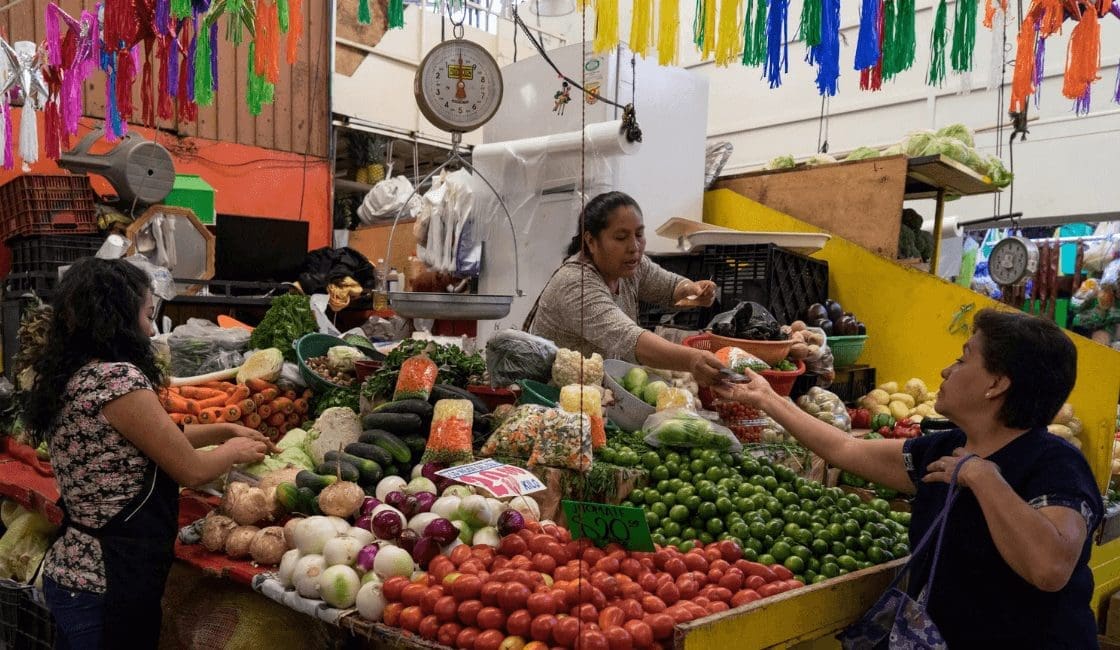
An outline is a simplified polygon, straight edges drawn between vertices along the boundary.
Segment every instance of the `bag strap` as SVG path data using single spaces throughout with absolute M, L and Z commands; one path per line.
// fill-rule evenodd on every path
M 978 456 L 974 454 L 968 454 L 959 461 L 955 467 L 951 478 L 950 489 L 950 494 L 947 498 L 942 513 L 943 519 L 938 534 L 931 565 L 930 574 L 919 600 L 923 608 L 928 601 L 930 592 L 933 585 L 944 536 L 948 521 L 948 515 L 953 501 L 959 493 L 958 477 L 961 470 L 966 463 Z
M 583 262 L 564 261 L 560 266 L 556 268 L 547 281 L 541 291 L 538 295 L 531 309 L 522 324 L 522 331 L 529 333 L 536 316 L 541 298 L 548 285 L 556 275 L 566 266 L 570 264 L 580 264 Z
M 934 519 L 929 528 L 915 547 L 911 550 L 910 559 L 907 563 L 898 573 L 887 588 L 888 591 L 895 588 L 911 570 L 914 564 L 936 534 L 937 540 L 930 576 L 927 584 L 932 584 L 933 579 L 944 533 L 951 508 L 959 492 L 957 483 L 960 470 L 966 462 L 977 456 L 974 454 L 970 454 L 962 459 L 956 466 L 950 480 L 949 489 L 942 509 Z

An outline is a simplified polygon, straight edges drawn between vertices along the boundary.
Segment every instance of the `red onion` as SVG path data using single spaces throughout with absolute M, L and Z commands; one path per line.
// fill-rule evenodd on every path
M 419 499 L 412 495 L 404 495 L 400 505 L 398 508 L 408 519 L 421 512 Z
M 360 515 L 371 515 L 375 508 L 382 503 L 379 499 L 371 496 L 366 496 L 363 500 L 360 510 Z
M 430 561 L 440 555 L 440 544 L 432 537 L 425 536 L 419 538 L 416 542 L 411 552 L 413 559 L 422 569 L 426 569 Z
M 499 516 L 497 522 L 497 527 L 499 534 L 503 536 L 516 533 L 524 528 L 525 524 L 524 518 L 522 514 L 516 510 L 509 509 L 502 512 Z
M 385 498 L 384 503 L 403 512 L 402 505 L 405 498 L 405 493 L 398 491 L 388 492 Z
M 421 469 L 421 476 L 430 480 L 437 486 L 437 490 L 441 492 L 445 486 L 452 481 L 436 473 L 446 468 L 444 464 L 432 462 L 424 464 Z
M 455 540 L 459 535 L 459 531 L 449 520 L 442 518 L 434 520 L 425 527 L 424 532 L 424 537 L 430 537 L 442 545 L 448 544 Z
M 379 550 L 379 546 L 375 544 L 368 544 L 359 551 L 355 564 L 357 568 L 364 572 L 372 571 L 375 558 Z
M 416 544 L 419 537 L 415 531 L 406 528 L 401 532 L 396 541 L 397 545 L 411 554 Z
M 355 527 L 372 532 L 372 516 L 369 514 L 364 514 L 355 521 L 354 526 Z
M 418 512 L 423 513 L 429 512 L 437 497 L 435 494 L 428 492 L 420 492 L 414 495 L 414 497 L 418 503 Z
M 372 518 L 372 532 L 381 539 L 388 540 L 395 539 L 400 536 L 404 527 L 404 521 L 398 513 L 388 510 L 384 510 Z

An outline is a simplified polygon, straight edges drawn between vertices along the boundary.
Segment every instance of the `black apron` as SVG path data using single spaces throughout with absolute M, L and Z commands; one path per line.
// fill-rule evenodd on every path
M 63 504 L 62 530 L 73 528 L 98 540 L 101 548 L 106 578 L 106 586 L 101 644 L 104 649 L 121 648 L 145 649 L 158 647 L 161 625 L 161 603 L 167 577 L 174 558 L 174 543 L 178 530 L 179 485 L 149 459 L 141 491 L 105 525 L 99 528 L 90 528 L 71 520 Z

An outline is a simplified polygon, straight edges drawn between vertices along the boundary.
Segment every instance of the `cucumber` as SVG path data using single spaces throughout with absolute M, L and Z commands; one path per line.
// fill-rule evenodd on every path
M 411 452 L 408 446 L 398 437 L 387 431 L 370 430 L 363 433 L 359 439 L 360 443 L 371 444 L 380 447 L 389 453 L 393 458 L 396 463 L 407 464 L 411 459 Z
M 359 473 L 361 483 L 375 483 L 381 480 L 383 473 L 383 469 L 378 462 L 344 452 L 330 451 L 325 454 L 325 460 L 329 463 L 335 461 L 351 464 Z
M 423 431 L 423 419 L 414 413 L 371 413 L 362 418 L 363 428 L 367 430 L 377 429 L 400 435 L 411 433 L 419 433 Z
M 393 457 L 388 451 L 377 445 L 359 442 L 348 444 L 344 449 L 345 453 L 378 463 L 382 468 L 394 462 Z
M 316 514 L 317 506 L 317 493 L 310 488 L 302 487 L 297 490 L 298 499 L 296 512 L 307 515 Z
M 423 420 L 430 421 L 433 415 L 433 407 L 429 402 L 418 399 L 406 399 L 386 403 L 374 409 L 373 413 L 402 414 L 414 414 L 418 416 Z
M 413 463 L 417 463 L 426 449 L 427 441 L 424 437 L 417 435 L 407 435 L 400 438 L 410 450 L 412 455 L 411 459 Z
M 339 479 L 334 475 L 321 475 L 308 470 L 301 470 L 296 477 L 296 485 L 300 488 L 307 488 L 311 490 L 316 494 L 326 487 L 336 482 Z
M 476 413 L 484 415 L 489 413 L 490 409 L 483 400 L 476 395 L 467 390 L 455 386 L 443 384 L 438 384 L 433 387 L 432 394 L 432 400 L 437 401 L 444 399 L 464 399 L 470 401 Z
M 316 473 L 325 476 L 333 476 L 340 477 L 342 481 L 357 482 L 360 480 L 360 472 L 355 466 L 348 462 L 340 460 L 326 460 L 316 468 Z
M 275 498 L 282 508 L 288 512 L 292 513 L 301 511 L 301 497 L 299 493 L 299 489 L 294 483 L 282 483 L 276 487 Z

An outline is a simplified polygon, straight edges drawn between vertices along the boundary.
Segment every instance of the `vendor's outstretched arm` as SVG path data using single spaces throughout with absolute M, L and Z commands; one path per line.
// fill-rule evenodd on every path
M 708 352 L 672 343 L 646 330 L 639 336 L 635 356 L 641 364 L 659 369 L 691 372 L 698 383 L 702 385 L 709 385 L 718 381 L 720 370 L 724 367 L 715 356 Z

